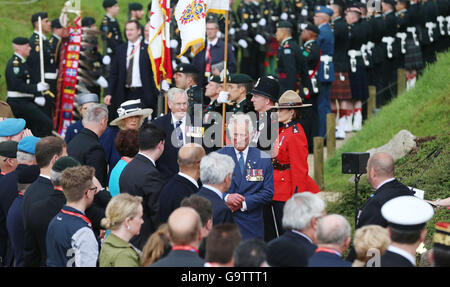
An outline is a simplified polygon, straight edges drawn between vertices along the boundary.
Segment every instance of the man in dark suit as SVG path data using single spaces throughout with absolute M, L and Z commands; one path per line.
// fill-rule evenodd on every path
M 213 152 L 203 158 L 200 164 L 200 178 L 203 184 L 202 188 L 198 191 L 197 195 L 208 199 L 213 204 L 213 225 L 224 223 L 234 223 L 232 212 L 223 199 L 223 197 L 230 187 L 235 164 L 232 158 L 229 156 Z
M 188 99 L 185 91 L 178 88 L 171 88 L 168 93 L 168 106 L 171 111 L 167 114 L 154 120 L 152 123 L 166 132 L 166 136 L 164 146 L 164 152 L 156 163 L 157 168 L 162 174 L 163 178 L 167 181 L 179 171 L 177 160 L 178 149 L 185 144 L 190 142 L 192 137 L 202 137 L 201 130 L 199 133 L 193 132 L 188 135 L 186 132 L 187 128 L 190 127 L 190 121 L 187 115 Z
M 273 167 L 269 155 L 254 147 L 249 147 L 250 136 L 253 132 L 253 125 L 250 116 L 245 114 L 235 114 L 229 121 L 227 132 L 230 136 L 233 145 L 221 148 L 218 152 L 229 156 L 233 158 L 235 165 L 231 186 L 224 199 L 228 206 L 233 212 L 234 221 L 239 227 L 244 240 L 252 238 L 264 239 L 264 233 L 263 206 L 271 202 L 274 193 L 273 172 Z
M 136 20 L 129 20 L 126 25 L 126 31 L 128 42 L 118 47 L 114 56 L 111 68 L 111 73 L 108 81 L 109 83 L 107 92 L 104 100 L 106 105 L 110 106 L 111 120 L 117 117 L 116 111 L 120 104 L 126 101 L 140 99 L 144 108 L 152 108 L 156 116 L 157 100 L 158 92 L 154 83 L 152 67 L 147 50 L 148 46 L 140 40 L 141 31 L 139 24 Z
M 201 229 L 201 220 L 199 215 L 193 208 L 187 207 L 180 207 L 171 214 L 168 220 L 169 235 L 172 243 L 172 251 L 165 257 L 150 266 L 153 267 L 204 267 L 205 261 L 198 256 L 198 249 L 202 240 Z
M 336 214 L 331 214 L 319 219 L 317 226 L 317 237 L 318 247 L 308 262 L 308 267 L 351 267 L 352 263 L 342 259 L 342 255 L 347 249 L 351 240 L 351 227 L 348 221 L 343 216 Z
M 309 259 L 314 253 L 317 247 L 317 239 L 316 232 L 318 219 L 325 214 L 325 202 L 318 196 L 309 192 L 304 192 L 295 194 L 286 202 L 283 212 L 283 228 L 285 231 L 280 237 L 269 242 L 267 258 L 270 266 L 287 267 L 306 267 Z
M 95 176 L 100 182 L 102 186 L 106 186 L 107 182 L 107 163 L 104 150 L 99 141 L 99 139 L 106 129 L 108 121 L 108 111 L 105 105 L 101 104 L 93 104 L 87 108 L 82 121 L 84 128 L 76 137 L 71 140 L 67 147 L 68 154 L 78 160 L 83 165 L 87 165 L 95 168 Z
M 430 204 L 423 200 L 413 196 L 402 196 L 392 199 L 385 203 L 381 209 L 382 216 L 388 221 L 388 225 L 387 229 L 391 239 L 391 244 L 379 260 L 371 260 L 365 265 L 372 267 L 374 262 L 376 267 L 416 267 L 416 262 L 415 258 L 416 254 L 416 250 L 424 240 L 426 235 L 426 231 L 425 226 L 428 220 L 432 218 L 434 214 L 433 208 Z
M 200 72 L 201 79 L 199 84 L 203 87 L 207 84 L 206 80 L 212 75 L 220 75 L 221 70 L 214 67 L 214 65 L 222 63 L 224 60 L 224 54 L 225 44 L 223 40 L 219 39 L 217 34 L 219 30 L 219 25 L 215 19 L 208 19 L 206 25 L 206 37 L 207 35 L 206 47 L 195 56 L 192 63 Z M 227 67 L 228 71 L 232 74 L 236 73 L 237 69 L 236 59 L 232 50 L 231 44 L 229 43 L 227 48 L 228 50 Z
M 194 143 L 188 143 L 180 148 L 178 152 L 178 163 L 181 170 L 171 178 L 161 191 L 160 200 L 160 219 L 162 223 L 167 221 L 168 218 L 173 211 L 180 206 L 181 201 L 185 198 L 197 192 L 199 188 L 198 181 L 200 177 L 200 162 L 203 156 L 205 156 L 205 152 L 202 146 Z
M 140 127 L 138 138 L 139 144 L 139 152 L 134 158 L 124 169 L 119 180 L 119 184 L 121 193 L 128 193 L 132 195 L 143 197 L 143 215 L 144 223 L 141 228 L 139 235 L 132 239 L 132 243 L 141 250 L 148 238 L 157 228 L 160 222 L 160 214 L 159 210 L 160 200 L 160 193 L 165 181 L 161 173 L 156 168 L 155 163 L 164 151 L 164 142 L 166 138 L 166 134 L 163 130 L 152 124 L 145 124 Z

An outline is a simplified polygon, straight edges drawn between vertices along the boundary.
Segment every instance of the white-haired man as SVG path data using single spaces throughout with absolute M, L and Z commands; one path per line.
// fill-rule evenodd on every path
M 268 262 L 270 266 L 285 267 L 306 267 L 309 259 L 314 253 L 317 247 L 317 238 L 316 234 L 318 221 L 321 216 L 325 215 L 325 202 L 317 195 L 310 192 L 295 193 L 285 204 L 283 212 L 282 225 L 285 232 L 278 238 L 271 241 L 268 245 Z
M 232 210 L 235 223 L 239 226 L 243 239 L 255 238 L 264 239 L 264 233 L 263 206 L 271 201 L 274 193 L 273 172 L 273 167 L 269 155 L 261 151 L 255 147 L 249 147 L 249 143 L 254 131 L 252 119 L 246 114 L 235 114 L 229 121 L 227 134 L 230 136 L 232 145 L 222 148 L 218 152 L 229 156 L 235 161 L 235 166 L 231 185 L 224 198 L 227 205 Z
M 200 178 L 203 185 L 197 193 L 197 195 L 207 198 L 213 204 L 213 224 L 215 225 L 223 223 L 234 223 L 232 212 L 224 202 L 224 194 L 227 192 L 231 185 L 235 164 L 232 158 L 228 155 L 220 154 L 216 152 L 213 152 L 201 159 L 200 166 Z

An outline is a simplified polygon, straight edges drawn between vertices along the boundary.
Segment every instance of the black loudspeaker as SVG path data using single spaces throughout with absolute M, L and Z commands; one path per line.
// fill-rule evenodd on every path
M 370 153 L 363 152 L 351 152 L 347 153 L 343 153 L 342 156 L 342 173 L 345 174 L 363 174 L 367 173 L 366 168 L 368 160 L 370 156 Z

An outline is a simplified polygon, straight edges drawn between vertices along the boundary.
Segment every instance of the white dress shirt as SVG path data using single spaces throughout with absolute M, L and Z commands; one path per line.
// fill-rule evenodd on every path
M 195 179 L 188 175 L 181 172 L 178 172 L 178 176 L 179 175 L 187 179 L 188 180 L 198 188 L 199 188 L 197 181 L 195 181 Z
M 246 162 L 246 161 L 249 148 L 249 147 L 248 145 L 244 151 L 242 151 L 244 159 L 244 166 Z M 240 151 L 239 151 L 235 148 L 234 148 L 236 155 L 237 160 L 239 161 L 240 157 Z M 245 166 L 244 167 L 245 169 Z
M 414 265 L 412 266 L 416 266 L 415 258 L 410 254 L 402 249 L 399 248 L 394 246 L 390 245 L 387 250 L 391 252 L 395 253 L 404 257 Z
M 186 144 L 186 115 L 181 119 L 180 120 L 176 119 L 173 113 L 172 114 L 172 121 L 174 128 L 175 131 L 176 127 L 176 123 L 181 120 L 182 122 L 180 126 L 180 128 L 183 134 L 183 145 Z
M 139 39 L 134 43 L 128 42 L 127 55 L 127 59 L 126 64 L 128 70 L 129 62 L 129 58 L 133 50 L 132 46 L 134 45 L 134 51 L 135 49 L 133 60 L 133 65 L 132 78 L 131 87 L 142 87 L 142 83 L 141 79 L 139 63 L 140 54 L 140 50 L 141 40 Z
M 140 152 L 138 154 L 142 155 L 143 156 L 151 161 L 156 168 L 155 160 L 154 160 L 150 157 Z
M 394 178 L 390 178 L 382 182 L 377 186 L 376 190 L 377 190 L 382 186 L 387 183 L 392 181 L 396 179 Z
M 223 195 L 221 191 L 214 187 L 206 184 L 205 184 L 202 186 L 212 191 L 218 195 L 221 199 L 223 199 Z

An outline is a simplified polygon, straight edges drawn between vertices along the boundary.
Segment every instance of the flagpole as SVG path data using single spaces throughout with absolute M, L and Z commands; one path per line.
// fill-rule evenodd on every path
M 229 14 L 229 10 L 225 11 L 225 38 L 224 59 L 224 67 L 223 90 L 226 91 L 227 89 L 227 68 L 228 48 L 228 34 L 229 18 L 228 20 Z M 223 119 L 222 126 L 222 147 L 226 146 L 225 145 L 225 140 L 226 120 L 226 103 L 222 103 L 222 121 Z

